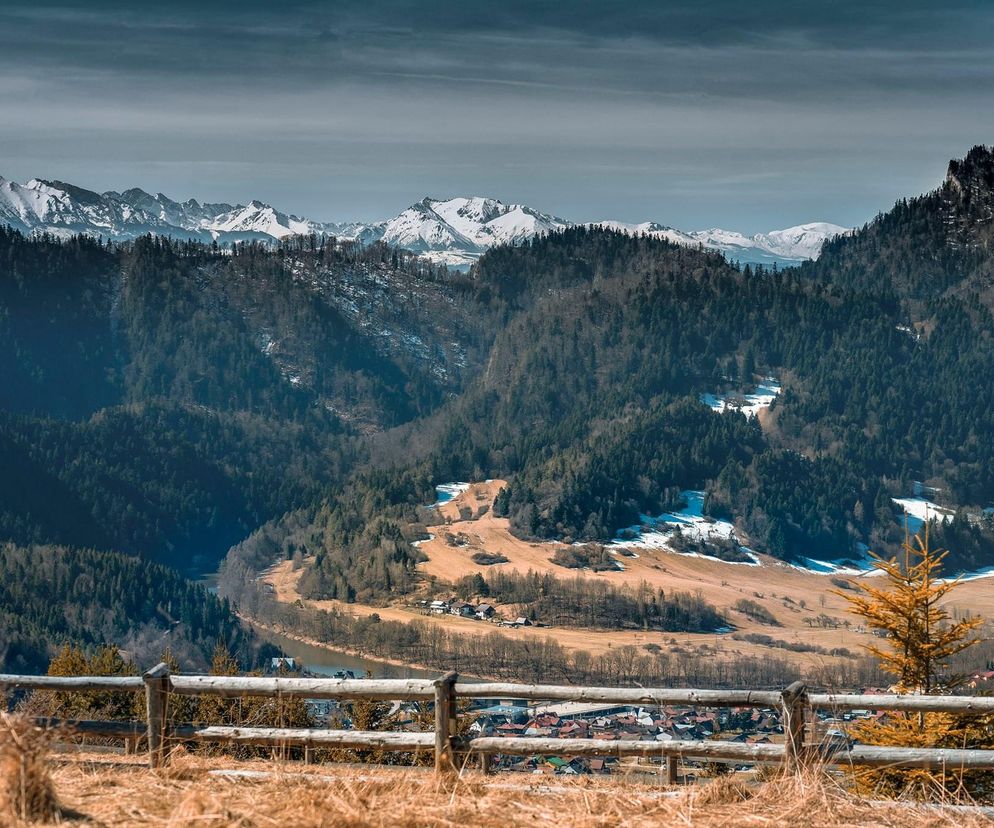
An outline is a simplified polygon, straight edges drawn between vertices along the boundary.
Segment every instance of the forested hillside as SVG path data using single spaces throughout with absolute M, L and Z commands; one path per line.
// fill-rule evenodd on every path
M 910 307 L 952 293 L 965 297 L 978 292 L 989 305 L 992 271 L 992 245 L 994 238 L 994 155 L 989 147 L 976 146 L 961 160 L 951 160 L 944 183 L 933 192 L 898 202 L 893 209 L 881 214 L 859 232 L 838 237 L 825 244 L 818 259 L 801 267 L 804 275 L 848 292 L 886 296 L 895 300 L 912 300 Z
M 0 284 L 0 446 L 12 469 L 0 483 L 0 535 L 21 542 L 79 543 L 153 557 L 183 570 L 201 561 L 216 562 L 230 546 L 266 520 L 316 500 L 363 456 L 360 434 L 431 412 L 471 369 L 476 339 L 457 311 L 432 341 L 425 329 L 428 306 L 440 302 L 442 271 L 381 246 L 368 249 L 304 240 L 276 251 L 248 245 L 227 253 L 199 245 L 147 238 L 113 250 L 89 239 L 29 241 L 16 232 L 0 230 L 0 257 L 6 265 Z M 399 303 L 376 295 L 403 284 L 415 285 Z M 373 337 L 366 328 L 396 327 L 389 337 Z M 420 349 L 397 347 L 406 339 L 418 338 Z
M 936 193 L 899 205 L 858 233 L 831 243 L 820 261 L 799 270 L 738 272 L 715 254 L 580 227 L 486 254 L 472 273 L 480 302 L 507 323 L 498 335 L 484 372 L 431 423 L 435 441 L 422 468 L 435 480 L 511 478 L 500 505 L 522 538 L 607 539 L 622 527 L 675 505 L 682 488 L 705 488 L 709 513 L 735 520 L 752 547 L 785 559 L 858 557 L 865 543 L 884 552 L 898 548 L 904 520 L 891 498 L 910 494 L 913 481 L 929 481 L 951 507 L 969 510 L 969 541 L 954 546 L 950 564 L 967 569 L 989 563 L 994 555 L 994 532 L 980 509 L 993 501 L 994 367 L 989 359 L 994 333 L 988 290 L 992 258 L 984 216 L 991 201 L 992 152 L 978 147 L 962 162 L 953 162 L 947 182 Z M 745 391 L 768 374 L 781 379 L 784 388 L 761 425 L 734 412 L 714 413 L 699 400 L 703 393 Z M 349 540 L 332 532 L 318 551 L 314 576 L 305 580 L 313 595 L 342 593 L 338 550 Z M 924 292 L 911 276 L 929 272 L 933 289 Z
M 459 312 L 459 290 L 449 287 L 445 271 L 380 245 L 364 248 L 331 240 L 295 239 L 276 250 L 246 244 L 229 250 L 147 237 L 120 247 L 81 237 L 62 242 L 0 229 L 0 538 L 20 545 L 8 549 L 7 587 L 19 590 L 24 627 L 10 627 L 18 658 L 40 657 L 59 635 L 96 645 L 95 634 L 120 643 L 137 632 L 124 623 L 93 624 L 90 637 L 81 635 L 82 625 L 54 626 L 37 620 L 37 608 L 86 601 L 85 593 L 67 596 L 41 576 L 50 569 L 12 566 L 17 556 L 31 557 L 27 544 L 64 544 L 63 557 L 95 571 L 120 565 L 99 556 L 119 551 L 159 562 L 186 576 L 215 568 L 227 549 L 262 524 L 293 509 L 313 505 L 367 456 L 363 434 L 429 413 L 473 371 L 481 348 L 475 314 Z M 216 634 L 184 626 L 179 637 L 200 653 Z M 443 300 L 454 310 L 433 335 L 429 315 Z M 170 600 L 168 583 L 149 587 L 148 601 Z M 198 590 L 206 612 L 223 613 L 214 598 Z M 115 612 L 122 601 L 108 594 L 103 605 Z
M 209 652 L 219 641 L 225 644 L 246 663 L 254 663 L 259 656 L 252 640 L 241 628 L 226 602 L 215 601 L 202 587 L 195 586 L 173 570 L 125 555 L 49 546 L 18 547 L 12 544 L 0 544 L 0 672 L 42 672 L 62 644 L 70 642 L 87 648 L 117 641 L 139 664 L 151 664 L 167 651 L 189 666 L 207 666 Z

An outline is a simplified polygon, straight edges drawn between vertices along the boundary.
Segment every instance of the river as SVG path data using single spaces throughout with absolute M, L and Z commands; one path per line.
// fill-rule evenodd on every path
M 350 670 L 358 677 L 363 677 L 369 674 L 375 678 L 436 678 L 444 671 L 428 671 L 338 652 L 325 648 L 308 644 L 267 630 L 256 628 L 257 635 L 264 640 L 278 647 L 287 655 L 296 659 L 299 665 L 308 672 L 320 675 L 334 675 L 337 671 Z

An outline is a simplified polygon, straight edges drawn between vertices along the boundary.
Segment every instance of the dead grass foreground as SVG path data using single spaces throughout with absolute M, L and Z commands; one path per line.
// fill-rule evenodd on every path
M 963 811 L 860 801 L 846 794 L 830 780 L 816 774 L 749 787 L 726 781 L 675 790 L 608 777 L 567 780 L 556 778 L 468 773 L 458 780 L 440 780 L 427 771 L 346 766 L 312 766 L 242 763 L 185 756 L 165 772 L 154 772 L 120 757 L 78 755 L 53 758 L 51 776 L 62 809 L 52 822 L 34 822 L 29 825 L 146 826 L 170 828 L 276 828 L 329 828 L 367 826 L 478 826 L 484 828 L 551 825 L 590 828 L 597 826 L 796 826 L 946 826 L 960 828 L 994 825 L 994 820 Z M 15 820 L 8 825 L 18 828 L 30 824 Z
M 51 822 L 59 818 L 60 813 L 46 756 L 49 745 L 49 735 L 37 728 L 31 726 L 19 718 L 10 716 L 5 712 L 0 714 L 0 825 L 16 820 L 42 822 Z

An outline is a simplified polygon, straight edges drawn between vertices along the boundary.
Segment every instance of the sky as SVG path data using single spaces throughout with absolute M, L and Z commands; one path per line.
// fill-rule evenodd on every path
M 698 0 L 694 2 L 549 2 L 545 0 L 395 0 L 175 2 L 0 0 L 0 177 L 58 179 L 99 191 L 137 186 L 178 199 L 243 202 L 256 197 L 289 212 L 327 221 L 388 218 L 425 196 L 489 195 L 575 220 L 657 221 L 687 230 L 718 226 L 750 233 L 816 220 L 859 225 L 900 198 L 937 187 L 949 159 L 980 143 L 994 144 L 994 2 L 990 0 L 792 0 Z

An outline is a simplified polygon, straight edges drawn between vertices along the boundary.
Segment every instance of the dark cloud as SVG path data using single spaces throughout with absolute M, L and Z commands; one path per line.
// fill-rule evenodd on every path
M 577 218 L 655 219 L 686 227 L 720 223 L 751 231 L 809 219 L 859 222 L 901 194 L 922 190 L 937 181 L 948 157 L 994 137 L 994 4 L 984 2 L 772 2 L 485 2 L 213 2 L 114 3 L 98 0 L 59 3 L 6 1 L 0 9 L 0 175 L 61 177 L 94 187 L 146 186 L 180 196 L 239 199 L 257 196 L 320 218 L 375 217 L 392 213 L 426 193 L 490 193 Z

